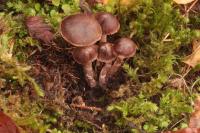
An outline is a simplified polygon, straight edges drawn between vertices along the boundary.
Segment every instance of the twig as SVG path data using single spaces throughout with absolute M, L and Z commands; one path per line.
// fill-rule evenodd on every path
M 192 85 L 190 89 L 192 93 L 194 87 L 200 80 L 200 79 L 197 79 Z
M 186 71 L 183 75 L 183 78 L 187 76 L 186 75 L 190 72 L 191 68 L 190 66 L 187 66 Z
M 166 40 L 170 34 L 171 33 L 167 33 L 165 37 L 164 37 L 162 41 L 164 42 Z
M 169 128 L 172 129 L 178 124 L 182 121 L 183 121 L 184 117 L 178 121 Z
M 43 99 L 41 101 L 47 102 L 48 106 L 49 105 L 55 104 L 61 107 L 66 110 L 69 110 L 70 108 L 68 105 L 54 100 L 53 102 L 53 100 Z
M 172 42 L 173 39 L 166 39 L 164 40 L 162 41 L 164 42 Z
M 86 110 L 89 110 L 101 112 L 103 110 L 101 108 L 95 107 L 86 106 L 75 104 L 70 104 L 70 106 L 74 108 L 78 108 Z
M 198 1 L 199 0 L 195 0 L 187 10 L 186 13 L 188 13 L 195 5 Z

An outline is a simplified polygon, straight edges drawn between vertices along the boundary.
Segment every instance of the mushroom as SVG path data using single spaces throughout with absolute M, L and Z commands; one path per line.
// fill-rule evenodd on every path
M 94 87 L 96 86 L 96 82 L 94 78 L 94 74 L 92 66 L 92 62 L 97 58 L 97 47 L 98 46 L 94 45 L 97 41 L 101 39 L 102 33 L 101 26 L 93 16 L 89 14 L 84 14 L 80 13 L 78 14 L 72 15 L 63 19 L 60 26 L 60 32 L 63 38 L 72 45 L 76 47 L 81 47 L 79 48 L 75 48 L 72 53 L 74 58 L 78 63 L 83 65 L 85 77 L 90 87 Z
M 104 42 L 106 43 L 101 43 L 101 45 L 99 47 L 98 52 L 98 56 L 97 60 L 101 62 L 105 63 L 105 64 L 100 73 L 99 78 L 99 85 L 103 87 L 106 83 L 107 82 L 106 77 L 107 73 L 111 67 L 112 66 L 112 62 L 115 60 L 115 56 L 113 52 L 113 45 L 112 43 Z
M 134 56 L 136 52 L 137 46 L 131 39 L 127 38 L 123 37 L 125 38 L 121 38 L 116 41 L 114 46 L 113 47 L 113 51 L 116 56 L 116 59 L 110 70 L 107 75 L 107 79 L 112 76 L 116 71 L 117 73 L 117 71 L 122 64 L 124 59 L 127 58 L 133 57 Z
M 113 15 L 109 13 L 102 12 L 100 13 L 95 14 L 96 19 L 99 23 L 101 26 L 103 34 L 101 38 L 101 42 L 107 42 L 107 35 L 111 35 L 117 32 L 118 32 L 119 28 L 120 28 L 120 24 L 116 17 Z
M 115 16 L 109 13 L 102 12 L 100 13 L 96 13 L 95 15 L 96 19 L 99 23 L 101 25 L 102 31 L 102 36 L 100 41 L 101 43 L 100 43 L 98 61 L 105 63 L 105 64 L 100 73 L 99 78 L 99 85 L 103 87 L 106 83 L 107 82 L 106 77 L 108 71 L 112 65 L 112 62 L 115 58 L 112 51 L 112 45 L 114 45 L 110 43 L 106 43 L 107 41 L 107 35 L 111 35 L 115 33 L 119 30 L 120 26 L 119 22 Z M 97 63 L 98 65 L 98 62 Z
M 72 15 L 63 19 L 60 26 L 60 32 L 63 38 L 72 45 L 78 47 L 82 47 L 89 46 L 94 44 L 99 40 L 101 39 L 102 33 L 101 27 L 99 23 L 97 21 L 92 15 L 79 13 L 79 14 Z
M 98 55 L 98 46 L 96 45 L 91 45 L 93 46 L 81 47 L 80 47 L 73 49 L 72 54 L 75 61 L 80 64 L 83 65 L 84 72 L 86 80 L 90 87 L 92 88 L 96 86 L 96 81 L 94 77 L 95 77 L 95 76 L 92 66 L 92 62 L 96 60 Z

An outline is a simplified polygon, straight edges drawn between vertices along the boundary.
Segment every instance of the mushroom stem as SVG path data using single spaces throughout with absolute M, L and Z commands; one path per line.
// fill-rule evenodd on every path
M 103 34 L 101 38 L 100 42 L 107 42 L 107 35 Z
M 106 85 L 107 81 L 107 74 L 110 69 L 112 66 L 112 62 L 108 63 L 106 63 L 102 69 L 99 76 L 99 84 L 102 88 L 103 87 Z
M 90 87 L 92 88 L 96 86 L 96 80 L 94 78 L 95 75 L 92 67 L 92 63 L 89 63 L 83 66 L 85 77 L 86 80 Z
M 122 65 L 123 61 L 123 59 L 119 58 L 117 58 L 114 63 L 111 67 L 109 72 L 108 72 L 106 77 L 107 79 L 108 80 L 112 75 L 113 77 L 114 73 L 116 73 L 121 65 Z

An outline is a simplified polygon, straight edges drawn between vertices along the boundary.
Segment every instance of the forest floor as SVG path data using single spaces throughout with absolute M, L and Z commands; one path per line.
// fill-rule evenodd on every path
M 144 132 L 151 133 L 169 131 L 187 128 L 192 129 L 191 123 L 194 114 L 198 121 L 194 124 L 198 125 L 200 122 L 200 116 L 195 113 L 200 111 L 198 103 L 196 103 L 200 90 L 200 61 L 200 42 L 198 42 L 200 35 L 200 1 L 196 0 L 186 5 L 180 5 L 175 3 L 171 0 L 136 0 L 132 1 L 128 0 L 123 1 L 111 0 L 107 3 L 102 4 L 98 4 L 92 7 L 94 12 L 104 11 L 113 13 L 119 20 L 121 25 L 119 33 L 107 38 L 111 42 L 117 38 L 124 36 L 132 38 L 138 46 L 137 54 L 132 58 L 125 60 L 124 64 L 116 74 L 110 79 L 106 88 L 96 87 L 91 89 L 85 81 L 82 66 L 75 62 L 71 54 L 72 47 L 63 39 L 59 33 L 59 28 L 60 22 L 64 17 L 75 13 L 80 12 L 78 0 L 25 0 L 3 1 L 0 2 L 0 106 L 3 112 L 12 118 L 16 123 L 22 133 L 69 133 L 73 132 L 78 133 L 88 132 L 119 133 L 131 132 L 136 133 Z M 47 44 L 39 38 L 31 36 L 25 24 L 27 16 L 42 16 L 47 24 L 51 26 L 53 35 L 53 42 Z M 103 65 L 94 62 L 93 66 L 97 76 Z M 196 126 L 195 129 L 200 128 Z

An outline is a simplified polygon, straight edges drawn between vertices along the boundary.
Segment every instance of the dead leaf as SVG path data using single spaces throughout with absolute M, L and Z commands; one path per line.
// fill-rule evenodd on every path
M 200 64 L 200 41 L 196 39 L 197 40 L 193 40 L 193 53 L 191 55 L 187 56 L 183 59 L 183 62 L 192 67 L 194 67 L 199 64 Z
M 195 38 L 197 39 L 193 39 L 192 44 L 193 51 L 195 51 L 200 45 L 200 38 Z
M 2 112 L 0 110 L 0 133 L 20 133 L 18 128 L 15 124 L 11 118 Z
M 200 111 L 198 111 L 193 113 L 192 113 L 189 124 L 189 127 L 194 128 L 200 128 Z
M 187 4 L 192 2 L 193 1 L 195 0 L 172 0 L 178 4 Z
M 200 97 L 198 97 L 195 101 L 194 106 L 194 110 L 195 110 L 191 115 L 189 125 L 190 128 L 200 128 Z
M 176 131 L 169 131 L 163 133 L 200 133 L 200 129 L 192 128 L 183 128 L 185 129 L 181 129 Z
M 51 43 L 53 39 L 53 37 L 52 28 L 44 22 L 43 18 L 39 16 L 31 16 L 27 18 L 26 21 L 26 25 L 30 36 L 34 38 L 42 41 L 47 44 Z

